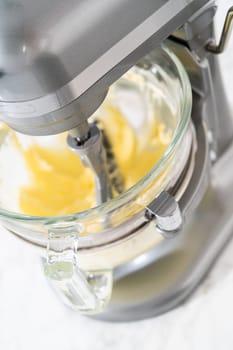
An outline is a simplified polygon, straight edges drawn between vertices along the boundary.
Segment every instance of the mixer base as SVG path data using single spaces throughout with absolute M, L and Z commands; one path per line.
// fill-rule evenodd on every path
M 212 169 L 211 179 L 211 183 L 201 203 L 185 227 L 182 233 L 173 239 L 164 241 L 152 251 L 136 259 L 134 264 L 141 267 L 136 269 L 130 273 L 124 274 L 130 268 L 125 265 L 118 268 L 115 272 L 115 280 L 113 289 L 113 293 L 109 307 L 105 312 L 94 316 L 95 318 L 107 321 L 120 322 L 139 320 L 156 316 L 169 310 L 175 307 L 191 294 L 205 276 L 214 263 L 220 253 L 231 237 L 233 232 L 233 217 L 232 213 L 233 203 L 233 178 L 232 174 L 233 154 L 233 144 L 228 150 L 218 161 Z

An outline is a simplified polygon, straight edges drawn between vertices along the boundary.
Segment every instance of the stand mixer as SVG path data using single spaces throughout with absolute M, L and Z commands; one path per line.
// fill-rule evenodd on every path
M 14 130 L 24 134 L 36 136 L 50 135 L 68 131 L 67 144 L 94 173 L 97 205 L 107 204 L 103 211 L 103 217 L 96 219 L 96 211 L 91 211 L 91 226 L 101 223 L 101 233 L 80 237 L 83 227 L 82 216 L 69 215 L 60 217 L 58 225 L 55 218 L 39 218 L 27 215 L 18 217 L 6 210 L 1 211 L 2 224 L 25 240 L 40 246 L 43 252 L 47 249 L 47 256 L 44 261 L 44 270 L 49 281 L 66 304 L 79 311 L 99 319 L 117 321 L 127 321 L 155 316 L 176 306 L 188 296 L 199 283 L 231 236 L 233 225 L 231 210 L 233 202 L 230 190 L 233 185 L 230 166 L 233 158 L 232 138 L 233 134 L 233 121 L 225 99 L 216 54 L 223 51 L 230 28 L 233 10 L 229 9 L 219 45 L 214 43 L 213 20 L 217 8 L 214 0 L 192 0 L 122 1 L 110 0 L 102 1 L 101 7 L 93 0 L 78 1 L 70 0 L 65 2 L 54 0 L 49 3 L 43 0 L 37 4 L 26 0 L 9 1 L 0 4 L 0 65 L 1 69 L 0 86 L 0 106 L 1 120 Z M 156 61 L 164 59 L 169 70 L 169 59 L 158 47 L 163 44 L 179 69 L 180 61 L 187 73 L 192 86 L 192 124 L 186 119 L 182 140 L 176 144 L 177 157 L 171 161 L 173 167 L 182 158 L 184 163 L 172 184 L 162 187 L 153 199 L 145 199 L 144 208 L 128 216 L 118 225 L 112 225 L 111 211 L 115 203 L 112 197 L 113 187 L 108 169 L 107 153 L 104 144 L 104 135 L 97 124 L 88 120 L 104 100 L 110 86 L 134 65 L 143 61 L 144 56 L 157 47 Z M 134 246 L 134 253 L 121 260 L 118 254 L 130 244 Z M 133 200 L 132 193 L 126 192 L 123 206 Z M 187 86 L 183 92 L 188 100 L 190 92 Z M 32 228 L 36 221 L 38 228 Z M 136 240 L 140 234 L 142 239 Z

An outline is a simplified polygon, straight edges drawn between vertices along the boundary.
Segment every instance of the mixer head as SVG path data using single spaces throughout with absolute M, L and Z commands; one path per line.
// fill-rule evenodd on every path
M 99 106 L 102 102 L 110 85 L 147 53 L 187 21 L 190 16 L 208 2 L 208 0 L 156 0 L 146 0 L 142 2 L 138 0 L 123 1 L 115 0 L 101 0 L 101 6 L 94 0 L 70 0 L 66 1 L 58 0 L 36 2 L 28 0 L 2 1 L 0 7 L 0 66 L 1 70 L 0 85 L 0 110 L 2 118 L 9 126 L 16 130 L 29 135 L 45 135 L 54 134 L 75 128 L 82 128 L 83 123 Z

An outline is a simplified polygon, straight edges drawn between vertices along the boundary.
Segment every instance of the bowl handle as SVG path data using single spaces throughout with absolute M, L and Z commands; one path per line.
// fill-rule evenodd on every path
M 87 271 L 81 270 L 78 266 L 78 230 L 76 225 L 68 226 L 54 226 L 50 225 L 48 229 L 48 235 L 47 256 L 44 262 L 44 272 L 50 284 L 65 304 L 78 311 L 85 314 L 92 314 L 100 312 L 106 307 L 111 296 L 112 286 L 112 269 Z

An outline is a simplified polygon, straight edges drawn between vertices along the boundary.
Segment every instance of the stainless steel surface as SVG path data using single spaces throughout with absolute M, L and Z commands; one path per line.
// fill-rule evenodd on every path
M 149 220 L 155 220 L 157 229 L 167 238 L 172 237 L 180 231 L 182 227 L 183 222 L 182 215 L 180 210 L 179 205 L 173 196 L 169 192 L 164 191 L 159 194 L 159 196 L 152 201 L 146 208 L 145 215 Z
M 95 180 L 96 200 L 96 204 L 98 205 L 105 202 L 112 197 L 112 192 L 110 178 L 108 174 L 106 155 L 102 140 L 102 136 L 98 128 L 95 124 L 90 124 L 88 137 L 82 142 L 78 139 L 68 134 L 67 141 L 69 148 L 79 156 L 85 167 L 89 168 L 94 172 Z
M 121 1 L 117 0 L 103 0 L 101 6 L 94 0 L 69 0 L 65 3 L 61 0 L 33 2 L 29 0 L 1 1 L 0 8 L 0 66 L 1 70 L 0 85 L 0 108 L 2 119 L 12 127 L 24 133 L 39 135 L 56 133 L 76 127 L 92 114 L 102 101 L 106 93 L 108 86 L 118 78 L 141 58 L 187 20 L 193 13 L 201 8 L 209 0 L 147 0 L 142 3 L 140 0 Z
M 73 129 L 69 130 L 69 134 L 72 138 L 76 138 L 80 143 L 84 142 L 88 139 L 89 135 L 89 123 L 85 120 L 84 122 L 79 124 L 79 126 Z
M 196 53 L 198 57 L 206 57 L 206 51 L 205 47 L 208 42 L 214 38 L 213 23 L 214 17 L 216 13 L 217 8 L 215 0 L 211 0 L 198 10 L 197 12 L 193 13 L 191 17 L 186 21 L 184 25 L 179 27 L 173 34 L 172 32 L 172 37 L 178 38 L 182 43 L 187 45 L 191 51 Z
M 220 38 L 219 42 L 217 45 L 215 42 L 211 41 L 206 45 L 206 50 L 210 52 L 215 54 L 219 54 L 223 52 L 224 51 L 231 34 L 232 29 L 233 11 L 233 5 L 228 11 L 226 16 L 224 24 Z

